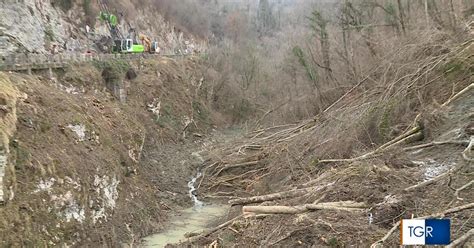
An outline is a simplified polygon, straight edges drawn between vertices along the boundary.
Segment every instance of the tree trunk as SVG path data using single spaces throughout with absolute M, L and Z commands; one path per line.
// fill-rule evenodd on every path
M 424 0 L 425 17 L 426 19 L 426 25 L 429 29 L 430 23 L 429 17 L 428 4 L 428 0 Z
M 244 215 L 249 213 L 260 214 L 296 214 L 314 210 L 331 210 L 354 211 L 360 211 L 366 208 L 368 206 L 364 203 L 360 202 L 345 201 L 340 202 L 333 202 L 314 204 L 307 204 L 295 206 L 244 206 L 242 210 Z
M 456 29 L 457 22 L 456 17 L 455 9 L 454 7 L 453 0 L 451 0 L 449 1 L 450 7 L 450 12 L 451 20 L 451 24 L 454 30 L 455 29 Z
M 399 21 L 401 25 L 403 34 L 406 35 L 406 31 L 404 19 L 404 15 L 403 6 L 401 0 L 397 0 L 399 16 Z
M 411 1 L 409 0 L 407 2 L 407 9 L 406 7 L 407 11 L 407 15 L 405 19 L 406 19 L 406 23 L 410 23 L 411 19 L 410 20 L 411 12 Z
M 308 187 L 310 188 L 296 189 L 282 192 L 265 195 L 246 198 L 234 199 L 229 201 L 229 204 L 234 205 L 239 205 L 253 203 L 257 203 L 279 199 L 281 199 L 295 197 L 304 195 L 313 191 L 317 191 L 325 187 Z

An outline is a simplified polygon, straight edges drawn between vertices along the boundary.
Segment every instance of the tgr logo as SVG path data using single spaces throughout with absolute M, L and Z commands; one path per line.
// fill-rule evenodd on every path
M 400 227 L 400 236 L 402 245 L 445 245 L 450 243 L 450 219 L 434 219 L 420 220 L 408 219 L 406 220 L 402 220 Z
M 414 236 L 415 237 L 423 237 L 424 234 L 427 234 L 424 236 L 428 237 L 432 237 L 432 233 L 433 229 L 431 226 L 427 226 L 425 229 L 423 226 L 408 226 L 408 227 L 410 231 L 410 237 Z

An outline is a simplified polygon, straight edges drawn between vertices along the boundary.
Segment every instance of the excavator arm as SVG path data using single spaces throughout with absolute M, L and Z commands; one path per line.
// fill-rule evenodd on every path
M 140 33 L 139 38 L 144 46 L 145 46 L 145 51 L 148 52 L 152 52 L 151 49 L 152 44 L 150 38 L 145 35 L 141 34 Z

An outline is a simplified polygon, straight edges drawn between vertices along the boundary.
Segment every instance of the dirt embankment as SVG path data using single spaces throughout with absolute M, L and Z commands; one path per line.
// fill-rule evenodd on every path
M 452 240 L 457 239 L 474 228 L 472 183 L 474 168 L 472 146 L 474 142 L 474 94 L 473 39 L 464 37 L 457 40 L 442 35 L 430 41 L 423 41 L 401 51 L 395 51 L 391 58 L 380 63 L 379 68 L 368 75 L 371 81 L 358 84 L 327 110 L 311 119 L 299 123 L 260 129 L 206 154 L 209 159 L 204 166 L 205 178 L 199 190 L 211 198 L 226 199 L 234 208 L 228 219 L 244 214 L 216 232 L 205 237 L 191 239 L 195 244 L 206 245 L 213 243 L 226 247 L 236 245 L 241 247 L 333 247 L 383 245 L 389 247 L 400 245 L 397 224 L 400 219 L 427 216 L 444 216 L 451 219 Z M 406 69 L 394 68 L 393 64 L 409 64 Z
M 74 65 L 64 71 L 56 71 L 56 79 L 50 80 L 40 74 L 32 76 L 14 73 L 1 73 L 0 103 L 2 142 L 6 143 L 9 169 L 3 179 L 3 187 L 6 201 L 0 208 L 0 246 L 41 246 L 102 244 L 112 246 L 137 242 L 142 237 L 160 229 L 169 214 L 177 209 L 191 204 L 187 194 L 186 182 L 193 173 L 191 153 L 204 143 L 204 136 L 217 124 L 222 123 L 222 118 L 208 108 L 205 95 L 202 91 L 206 86 L 205 77 L 196 59 L 190 58 L 177 61 L 172 59 L 142 60 L 138 63 L 128 64 L 122 61 Z

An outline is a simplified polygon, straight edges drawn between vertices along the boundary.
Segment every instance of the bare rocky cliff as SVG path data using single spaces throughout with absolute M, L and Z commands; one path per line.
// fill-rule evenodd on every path
M 105 22 L 99 20 L 100 6 L 99 1 L 59 0 L 1 0 L 0 5 L 0 56 L 6 56 L 16 52 L 35 53 L 67 52 L 82 53 L 89 51 L 98 51 L 103 40 L 111 36 Z M 146 35 L 158 43 L 164 52 L 173 52 L 178 49 L 184 50 L 188 46 L 192 45 L 195 49 L 203 50 L 207 47 L 205 41 L 194 38 L 192 34 L 182 32 L 156 12 L 153 6 L 132 1 L 102 1 L 112 14 L 118 15 L 119 28 L 124 37 L 130 37 L 140 34 Z

